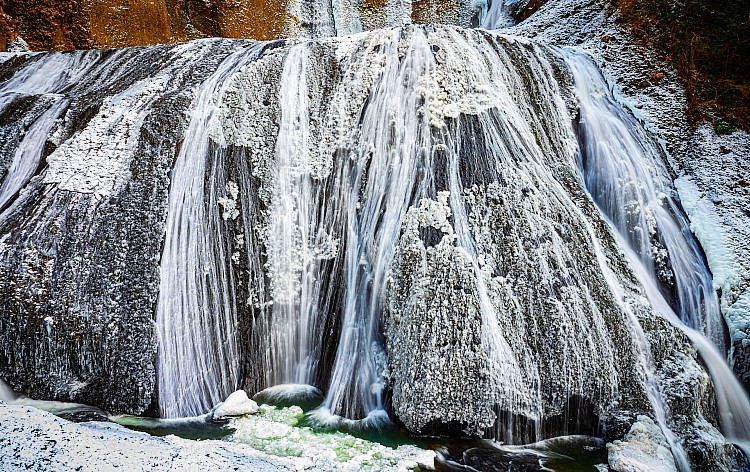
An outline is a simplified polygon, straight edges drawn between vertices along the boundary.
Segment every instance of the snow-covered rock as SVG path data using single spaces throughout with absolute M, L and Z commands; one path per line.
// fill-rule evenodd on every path
M 633 425 L 623 441 L 615 441 L 607 445 L 609 454 L 609 467 L 613 470 L 619 472 L 639 472 L 646 471 L 677 472 L 675 462 L 666 440 L 658 425 L 652 419 L 641 415 Z
M 237 390 L 228 397 L 224 402 L 219 404 L 213 412 L 213 416 L 216 418 L 232 416 L 240 416 L 258 413 L 258 406 L 256 402 L 248 398 L 247 393 L 243 390 Z
M 722 311 L 727 324 L 731 341 L 729 353 L 730 361 L 737 375 L 745 382 L 750 381 L 750 247 L 747 243 L 750 239 L 750 159 L 750 134 L 740 131 L 720 136 L 707 124 L 697 129 L 691 141 L 691 149 L 686 158 L 685 172 L 675 183 L 683 205 L 691 221 L 691 229 L 703 247 L 710 268 L 714 276 L 714 287 L 720 291 Z

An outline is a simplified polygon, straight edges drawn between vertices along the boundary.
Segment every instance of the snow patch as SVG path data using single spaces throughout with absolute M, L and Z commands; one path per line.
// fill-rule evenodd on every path
M 247 393 L 243 390 L 238 390 L 229 395 L 229 396 L 225 401 L 217 406 L 213 412 L 213 417 L 217 418 L 224 417 L 249 415 L 257 413 L 259 408 L 256 402 L 248 398 Z
M 235 220 L 240 214 L 237 204 L 237 201 L 239 193 L 238 185 L 232 181 L 228 181 L 226 185 L 226 192 L 227 196 L 218 199 L 218 204 L 223 208 L 222 216 L 224 220 Z
M 94 195 L 97 200 L 119 191 L 125 187 L 131 176 L 129 168 L 138 144 L 141 127 L 150 110 L 150 106 L 166 88 L 167 77 L 159 77 L 138 82 L 135 86 L 116 96 L 106 98 L 97 114 L 84 129 L 62 144 L 47 158 L 48 170 L 43 182 L 49 184 L 56 183 L 60 189 Z
M 256 472 L 300 470 L 305 466 L 297 459 L 272 457 L 257 451 L 246 445 L 224 441 L 211 440 L 197 441 L 182 439 L 175 436 L 154 437 L 144 433 L 132 431 L 114 423 L 72 423 L 34 408 L 0 403 L 0 460 L 3 472 L 38 470 L 70 471 L 79 470 L 116 470 L 189 471 L 201 470 L 224 471 L 252 471 Z

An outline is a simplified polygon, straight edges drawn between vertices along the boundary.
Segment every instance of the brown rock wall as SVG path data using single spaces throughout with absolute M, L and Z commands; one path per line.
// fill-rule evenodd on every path
M 4 11 L 4 1 L 0 0 L 0 51 L 6 50 L 9 43 L 16 39 L 17 35 L 16 27 L 17 28 L 15 20 Z
M 219 36 L 237 38 L 251 38 L 261 40 L 270 40 L 277 39 L 287 36 L 290 24 L 298 23 L 299 19 L 294 19 L 287 14 L 287 0 L 216 0 L 218 12 Z
M 18 34 L 27 41 L 32 50 L 54 50 L 100 48 L 173 43 L 205 36 L 215 36 L 269 40 L 281 38 L 289 35 L 298 20 L 287 14 L 287 0 L 6 0 L 5 13 L 0 2 L 0 30 L 3 34 L 0 40 L 0 50 L 6 50 L 8 42 L 15 38 L 9 25 L 18 24 Z
M 167 8 L 166 1 L 100 0 L 91 0 L 87 18 L 83 18 L 84 23 L 88 18 L 90 37 L 95 47 L 116 47 L 126 45 L 141 45 L 159 43 L 171 43 L 184 38 L 179 38 L 172 34 Z
M 56 50 L 117 47 L 171 43 L 209 36 L 271 40 L 300 35 L 330 34 L 330 29 L 323 29 L 321 33 L 315 29 L 316 15 L 329 16 L 331 10 L 325 11 L 325 1 L 309 0 L 0 0 L 0 29 L 3 33 L 0 42 L 0 50 L 5 50 L 16 30 L 11 34 L 9 25 L 17 24 L 17 32 L 29 45 L 32 50 Z M 415 23 L 433 23 L 464 24 L 467 0 L 411 0 L 411 20 Z M 345 13 L 358 15 L 363 29 L 368 30 L 399 24 L 398 17 L 402 8 L 401 4 L 392 0 L 359 0 L 353 2 L 358 13 Z M 323 23 L 333 21 L 329 17 L 320 19 Z
M 97 46 L 91 38 L 88 17 L 88 0 L 5 0 L 5 12 L 17 22 L 19 35 L 27 42 L 32 50 L 54 50 L 91 48 Z
M 458 24 L 460 21 L 460 12 L 461 4 L 460 0 L 444 0 L 440 1 L 422 0 L 416 0 L 412 2 L 412 13 L 411 18 L 413 23 L 424 24 L 444 23 L 451 24 Z

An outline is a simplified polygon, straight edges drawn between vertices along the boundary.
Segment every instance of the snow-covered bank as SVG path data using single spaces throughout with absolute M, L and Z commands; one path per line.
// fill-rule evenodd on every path
M 157 437 L 129 430 L 114 423 L 72 423 L 32 407 L 10 405 L 0 402 L 0 463 L 4 472 L 39 470 L 72 471 L 76 470 L 181 471 L 207 470 L 216 471 L 281 471 L 302 469 L 299 459 L 274 457 L 257 451 L 246 445 L 217 440 L 193 441 L 179 438 L 175 436 Z
M 258 414 L 233 419 L 231 424 L 237 431 L 225 440 L 189 440 L 172 435 L 158 437 L 128 429 L 116 423 L 102 422 L 73 423 L 32 407 L 0 402 L 0 471 L 7 472 L 32 470 L 79 471 L 106 471 L 110 470 L 147 471 L 270 471 L 309 470 L 316 471 L 341 470 L 358 471 L 363 470 L 403 472 L 416 468 L 432 469 L 435 452 L 407 445 L 394 449 L 338 432 L 317 432 L 297 424 L 304 417 L 298 407 L 278 409 L 263 404 Z M 137 417 L 130 417 L 129 424 L 137 425 Z
M 675 182 L 685 209 L 691 221 L 691 229 L 701 243 L 714 276 L 715 289 L 720 290 L 722 310 L 728 326 L 731 342 L 729 357 L 735 371 L 744 382 L 750 381 L 750 270 L 750 168 L 750 134 L 738 130 L 730 135 L 718 136 L 710 126 L 704 125 L 694 133 L 685 165 L 685 174 Z

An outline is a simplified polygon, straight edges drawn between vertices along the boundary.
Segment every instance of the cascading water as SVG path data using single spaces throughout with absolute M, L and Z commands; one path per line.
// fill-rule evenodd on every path
M 183 416 L 197 416 L 206 412 L 240 385 L 237 340 L 237 310 L 232 281 L 233 274 L 225 263 L 232 257 L 224 248 L 220 226 L 222 217 L 219 213 L 218 192 L 224 193 L 225 189 L 217 189 L 216 163 L 210 149 L 209 135 L 218 110 L 215 100 L 220 96 L 229 76 L 254 59 L 264 46 L 259 45 L 241 49 L 223 61 L 212 77 L 202 84 L 195 99 L 195 112 L 191 119 L 183 145 L 172 172 L 169 202 L 169 217 L 161 263 L 161 279 L 156 319 L 159 338 L 158 384 L 161 415 L 168 418 Z M 237 189 L 228 182 L 226 192 L 236 194 Z
M 348 242 L 345 255 L 346 287 L 341 336 L 325 405 L 331 411 L 349 418 L 360 418 L 383 408 L 383 381 L 380 377 L 385 369 L 379 325 L 388 270 L 404 216 L 413 200 L 424 194 L 427 183 L 419 171 L 427 165 L 423 151 L 430 146 L 429 124 L 425 119 L 427 111 L 417 92 L 419 79 L 432 65 L 432 53 L 418 33 L 404 53 L 404 57 L 399 57 L 400 31 L 393 31 L 381 46 L 385 62 L 382 73 L 371 93 L 368 104 L 360 120 L 361 127 L 349 179 L 346 238 Z M 361 190 L 358 183 L 365 181 Z
M 66 111 L 70 101 L 63 94 L 68 89 L 79 82 L 87 74 L 97 74 L 96 66 L 101 54 L 96 52 L 88 55 L 76 55 L 57 53 L 49 60 L 44 62 L 38 67 L 28 69 L 5 82 L 0 89 L 0 113 L 4 112 L 15 100 L 28 95 L 42 95 L 40 102 L 47 102 L 47 109 L 33 121 L 24 135 L 23 140 L 18 146 L 11 163 L 6 169 L 5 176 L 0 183 L 0 213 L 20 190 L 26 185 L 37 169 L 41 160 L 46 140 L 59 117 Z
M 265 248 L 265 263 L 250 268 L 248 304 L 254 313 L 253 333 L 265 386 L 281 382 L 311 383 L 321 369 L 331 369 L 324 411 L 350 418 L 383 417 L 384 389 L 390 380 L 383 336 L 383 311 L 392 301 L 393 263 L 414 209 L 421 206 L 453 252 L 476 314 L 479 361 L 489 374 L 478 379 L 485 405 L 538 421 L 544 414 L 539 358 L 527 336 L 547 336 L 544 330 L 523 334 L 527 303 L 546 311 L 546 294 L 519 296 L 506 284 L 507 308 L 498 309 L 496 272 L 513 271 L 511 262 L 501 270 L 494 243 L 476 231 L 479 184 L 518 181 L 518 199 L 535 194 L 553 196 L 555 211 L 566 214 L 573 203 L 550 169 L 551 157 L 572 155 L 570 132 L 548 52 L 522 42 L 500 43 L 483 33 L 411 28 L 380 32 L 346 42 L 332 41 L 337 61 L 344 63 L 325 109 L 311 90 L 325 82 L 311 57 L 332 44 L 301 43 L 290 48 L 284 57 L 277 94 L 279 126 L 268 162 L 257 149 L 256 120 L 266 118 L 274 99 L 243 96 L 241 85 L 282 55 L 267 54 L 263 62 L 248 60 L 242 69 L 230 59 L 203 88 L 195 104 L 201 111 L 193 120 L 173 175 L 168 228 L 163 260 L 158 322 L 160 329 L 160 398 L 164 415 L 200 414 L 238 384 L 240 342 L 232 331 L 240 307 L 233 298 L 242 261 L 257 265 L 257 248 Z M 572 395 L 609 397 L 617 381 L 614 354 L 608 347 L 606 323 L 594 292 L 573 290 L 553 309 L 567 325 L 578 326 L 579 341 L 560 331 L 555 335 L 571 357 L 587 358 L 576 346 L 587 346 L 600 352 L 589 361 L 544 360 L 545 369 L 561 369 L 561 381 L 555 385 L 555 405 Z M 534 233 L 545 234 L 556 231 L 543 215 L 546 204 L 532 198 L 518 218 Z M 330 365 L 321 365 L 320 327 L 324 319 L 340 319 L 338 342 Z M 565 266 L 574 255 L 560 235 L 541 252 L 531 240 L 527 250 Z M 537 277 L 551 295 L 559 291 L 559 271 L 551 265 L 536 273 L 512 277 Z M 235 183 L 217 170 L 230 157 L 253 164 Z M 218 230 L 220 208 L 225 221 L 243 222 L 234 239 Z M 339 275 L 343 292 L 340 305 L 320 303 L 331 298 L 331 278 Z M 572 270 L 563 276 L 564 286 L 575 287 L 590 283 Z M 538 94 L 554 98 L 540 110 L 522 105 Z M 259 194 L 266 207 L 253 200 L 252 178 L 263 181 Z M 493 414 L 485 409 L 456 417 L 468 420 Z M 321 122 L 334 132 L 319 147 Z M 465 154 L 479 138 L 484 150 L 473 156 Z M 205 277 L 173 277 L 200 271 L 200 267 L 209 267 Z M 218 193 L 204 196 L 202 175 Z M 516 56 L 527 60 L 523 71 L 517 70 Z M 208 294 L 214 294 L 218 304 L 200 302 Z M 211 114 L 214 106 L 221 108 L 218 121 Z M 547 129 L 542 140 L 531 130 Z M 401 388 L 398 403 L 409 403 Z M 205 252 L 212 244 L 220 253 Z M 520 233 L 507 243 L 524 239 Z M 390 318 L 402 309 L 395 305 Z M 190 180 L 182 178 L 188 167 Z
M 187 130 L 168 150 L 180 149 L 160 169 L 172 167 L 158 290 L 147 287 L 138 311 L 148 316 L 155 299 L 159 340 L 157 375 L 161 415 L 168 417 L 200 415 L 241 386 L 250 391 L 287 383 L 314 385 L 271 388 L 267 396 L 326 395 L 315 417 L 323 421 L 363 420 L 364 426 L 386 421 L 388 409 L 412 432 L 460 424 L 463 430 L 517 444 L 563 433 L 579 419 L 615 423 L 628 414 L 654 414 L 681 469 L 689 469 L 689 449 L 681 451 L 686 427 L 675 415 L 703 418 L 697 403 L 670 405 L 664 380 L 674 359 L 707 378 L 691 356 L 689 346 L 664 319 L 684 330 L 699 351 L 712 375 L 721 424 L 726 436 L 743 445 L 750 435 L 750 404 L 723 361 L 723 327 L 709 272 L 673 193 L 660 148 L 633 117 L 615 102 L 595 66 L 582 56 L 522 39 L 452 27 L 407 26 L 336 39 L 263 43 L 205 41 L 155 49 L 159 62 L 85 111 L 91 126 L 70 120 L 69 136 L 58 130 L 81 99 L 68 90 L 124 80 L 100 53 L 51 55 L 48 61 L 23 70 L 0 87 L 0 113 L 21 93 L 38 93 L 17 146 L 3 150 L 3 180 L 0 189 L 1 224 L 28 207 L 23 189 L 38 183 L 59 194 L 59 209 L 84 192 L 109 212 L 136 172 L 133 149 L 147 142 L 156 162 L 165 155 L 154 127 L 138 133 L 155 104 L 176 93 L 186 108 L 192 96 L 169 86 L 186 62 L 214 50 L 232 52 L 194 93 Z M 0 265 L 28 249 L 16 235 L 0 239 Z M 48 135 L 62 136 L 45 169 L 39 171 Z M 23 310 L 27 292 L 43 298 L 35 286 L 18 295 L 14 286 L 6 290 Z M 150 53 L 108 52 L 116 65 Z M 82 165 L 91 163 L 99 180 L 89 187 Z M 47 336 L 65 326 L 63 317 L 43 325 Z M 568 411 L 571 400 L 590 407 L 590 412 Z M 148 196 L 150 181 L 138 181 L 132 185 Z M 52 249 L 38 258 L 44 265 L 55 255 Z M 122 152 L 112 160 L 100 147 Z M 77 168 L 68 166 L 71 156 L 81 158 Z M 683 382 L 678 371 L 668 382 Z
M 609 92 L 600 79 L 591 79 L 592 64 L 584 56 L 571 56 L 569 63 L 576 78 L 580 100 L 579 134 L 584 158 L 583 171 L 585 182 L 594 200 L 637 254 L 666 299 L 673 301 L 672 305 L 685 324 L 706 334 L 721 352 L 725 352 L 725 334 L 717 297 L 712 284 L 712 278 L 695 238 L 690 232 L 687 219 L 675 200 L 674 191 L 663 163 L 661 148 L 629 114 L 609 98 Z
M 675 201 L 659 146 L 643 129 L 632 116 L 614 101 L 604 80 L 590 59 L 578 53 L 566 53 L 566 59 L 574 75 L 580 103 L 578 130 L 583 154 L 582 171 L 585 182 L 594 200 L 620 236 L 619 240 L 646 291 L 650 303 L 674 325 L 682 329 L 696 347 L 712 376 L 722 428 L 726 437 L 747 450 L 750 443 L 750 402 L 744 390 L 726 363 L 723 326 L 717 297 L 712 286 L 712 278 L 682 210 Z M 676 458 L 682 470 L 690 470 L 684 455 L 671 441 Z M 665 428 L 664 411 L 660 422 Z
M 70 101 L 65 98 L 53 96 L 53 105 L 38 118 L 27 131 L 15 154 L 11 164 L 7 169 L 7 173 L 0 186 L 0 213 L 14 196 L 20 190 L 26 185 L 37 169 L 41 160 L 46 139 L 57 120 L 65 110 Z M 6 107 L 0 102 L 0 110 Z
M 489 30 L 493 30 L 511 26 L 515 23 L 508 12 L 508 4 L 513 2 L 506 2 L 503 0 L 488 0 L 488 5 L 481 19 L 480 26 L 485 29 Z

